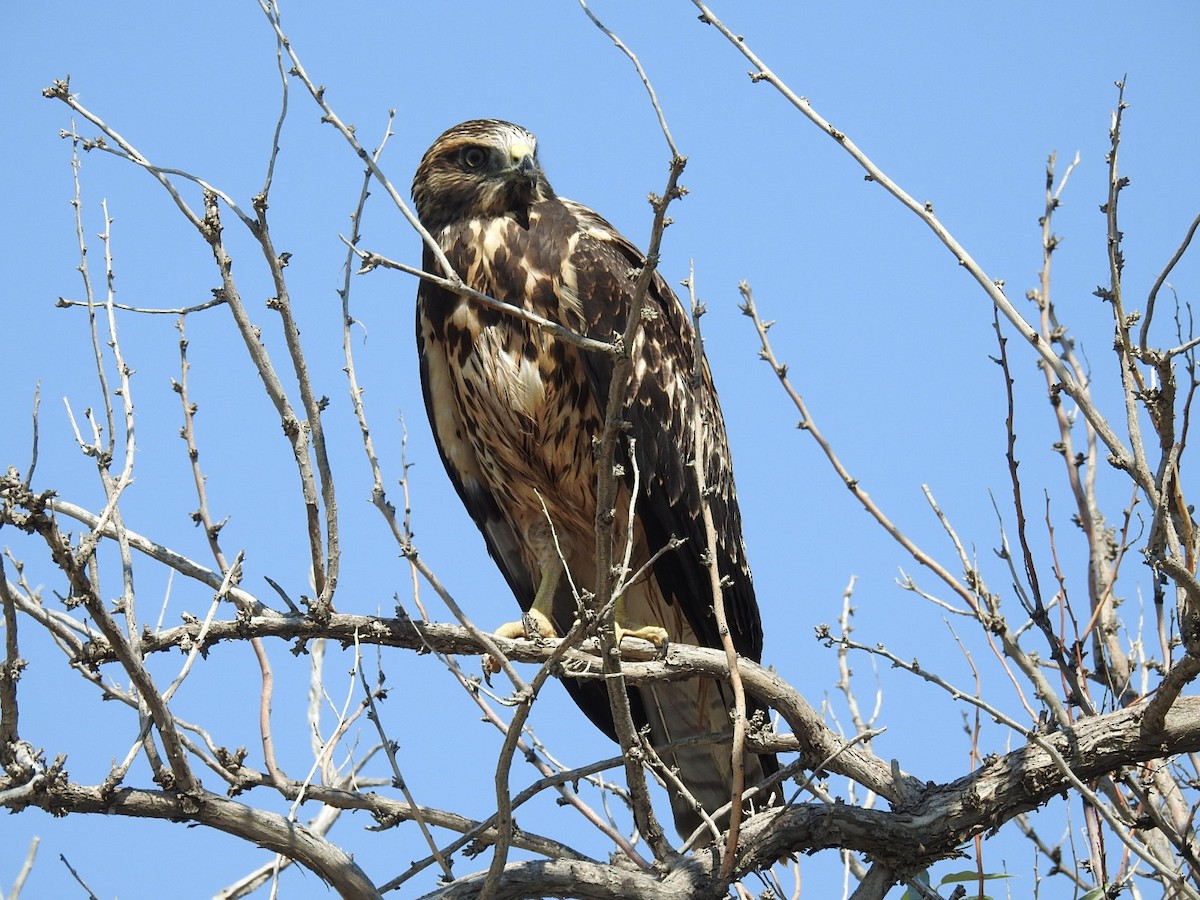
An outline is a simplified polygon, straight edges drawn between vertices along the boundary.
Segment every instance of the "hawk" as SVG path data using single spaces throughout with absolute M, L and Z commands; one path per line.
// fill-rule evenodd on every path
M 578 616 L 581 598 L 596 583 L 595 533 L 598 462 L 592 446 L 602 432 L 614 365 L 612 355 L 586 351 L 526 321 L 422 280 L 418 291 L 416 329 L 425 406 L 445 469 L 521 607 L 547 636 L 565 634 Z M 706 560 L 707 545 L 694 463 L 703 463 L 713 519 L 726 619 L 738 654 L 760 661 L 763 631 L 746 557 L 723 417 L 706 360 L 694 365 L 698 350 L 689 317 L 663 278 L 656 274 L 644 303 L 649 312 L 632 349 L 633 366 L 622 404 L 628 430 L 619 450 L 623 473 L 615 506 L 615 558 L 632 539 L 632 573 L 658 557 L 616 610 L 618 634 L 721 648 Z M 464 122 L 444 132 L 426 152 L 413 179 L 412 194 L 419 218 L 468 287 L 593 338 L 609 342 L 625 329 L 637 274 L 646 258 L 602 217 L 580 204 L 556 195 L 540 168 L 534 134 L 509 122 L 487 119 Z M 632 714 L 699 804 L 710 813 L 730 801 L 733 695 L 728 685 L 706 678 L 630 687 Z M 601 730 L 616 740 L 606 688 L 600 682 L 562 679 L 573 699 Z M 703 821 L 684 797 L 671 796 L 677 829 L 686 837 Z M 746 754 L 747 788 L 778 770 L 774 756 Z M 424 271 L 444 275 L 430 247 L 424 248 Z M 671 746 L 675 741 L 716 734 L 716 740 Z M 511 637 L 525 635 L 520 622 L 499 631 Z M 698 441 L 693 417 L 698 407 L 701 423 Z M 777 802 L 774 792 L 756 803 Z

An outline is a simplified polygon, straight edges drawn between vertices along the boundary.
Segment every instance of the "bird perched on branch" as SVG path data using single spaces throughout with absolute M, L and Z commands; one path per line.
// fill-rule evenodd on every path
M 612 510 L 597 510 L 598 454 L 614 369 L 614 354 L 580 347 L 529 320 L 423 280 L 417 298 L 417 337 L 426 410 L 447 472 L 527 618 L 544 636 L 565 635 L 596 588 L 597 514 L 614 516 L 613 561 L 622 563 L 627 545 L 632 551 L 626 575 L 646 570 L 627 587 L 615 610 L 617 634 L 720 648 L 696 464 L 701 463 L 713 520 L 725 615 L 738 654 L 759 661 L 763 634 L 744 546 L 724 422 L 709 370 L 687 314 L 663 279 L 656 273 L 644 298 L 643 323 L 630 350 L 633 362 L 622 395 L 618 490 Z M 585 336 L 608 343 L 624 332 L 643 255 L 596 212 L 555 194 L 538 163 L 535 137 L 523 127 L 497 120 L 470 120 L 448 130 L 424 153 L 411 189 L 418 216 L 467 287 Z M 706 813 L 730 802 L 733 692 L 727 683 L 700 678 L 630 687 L 629 698 L 634 718 Z M 616 740 L 607 690 L 602 682 L 562 679 L 574 700 L 600 729 Z M 679 833 L 688 835 L 703 821 L 688 799 L 672 791 L 672 808 Z M 745 754 L 745 786 L 751 787 L 778 769 L 774 756 Z M 424 247 L 423 267 L 430 274 L 446 275 L 430 247 Z M 510 637 L 525 636 L 526 626 L 516 621 L 497 632 Z M 669 747 L 682 739 L 715 734 L 718 740 Z M 776 800 L 770 792 L 753 801 L 760 806 Z

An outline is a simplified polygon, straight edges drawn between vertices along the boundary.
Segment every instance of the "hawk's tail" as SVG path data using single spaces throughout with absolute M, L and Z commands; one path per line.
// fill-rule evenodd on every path
M 717 817 L 717 811 L 730 804 L 733 775 L 731 746 L 733 729 L 730 714 L 734 706 L 730 688 L 710 679 L 699 678 L 684 681 L 657 683 L 636 688 L 650 729 L 651 742 L 658 749 L 665 764 L 676 772 L 690 798 L 676 790 L 671 790 L 671 804 L 677 830 L 685 840 L 701 827 L 706 827 L 705 815 L 720 829 L 728 827 L 728 811 Z M 747 752 L 744 757 L 744 791 L 750 791 L 779 769 L 773 754 L 760 755 Z M 749 812 L 780 804 L 781 796 L 778 785 L 744 796 L 744 809 Z

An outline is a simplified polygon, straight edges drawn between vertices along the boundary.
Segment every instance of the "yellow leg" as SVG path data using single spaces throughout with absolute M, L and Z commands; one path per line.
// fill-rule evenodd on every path
M 561 562 L 556 560 L 549 568 L 538 589 L 531 607 L 520 620 L 507 623 L 495 630 L 494 635 L 509 639 L 555 638 L 559 636 L 552 622 L 553 600 L 563 573 Z M 626 604 L 623 596 L 616 604 L 614 626 L 618 646 L 625 637 L 635 637 L 652 643 L 660 655 L 665 655 L 669 640 L 667 629 L 656 625 L 634 626 L 626 621 Z M 501 667 L 498 661 L 486 654 L 483 658 L 483 669 L 489 674 L 499 673 Z
M 551 568 L 540 584 L 531 607 L 520 620 L 504 624 L 493 632 L 496 636 L 512 639 L 552 638 L 559 637 L 551 621 L 553 601 L 562 573 L 562 565 L 556 562 Z M 483 669 L 490 674 L 498 673 L 501 668 L 499 662 L 490 655 L 484 655 L 483 660 Z

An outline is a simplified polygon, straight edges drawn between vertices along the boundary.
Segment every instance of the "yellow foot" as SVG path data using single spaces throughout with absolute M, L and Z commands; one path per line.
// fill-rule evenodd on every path
M 504 624 L 494 631 L 494 635 L 509 639 L 529 639 L 558 637 L 553 625 L 545 615 L 535 608 L 526 612 L 520 620 Z M 483 669 L 488 675 L 498 673 L 502 668 L 500 662 L 489 654 L 484 654 L 482 661 Z
M 625 637 L 633 637 L 648 641 L 654 645 L 657 651 L 656 656 L 665 657 L 669 641 L 668 632 L 663 627 L 650 625 L 633 628 L 626 628 L 618 623 L 614 626 L 618 647 Z

